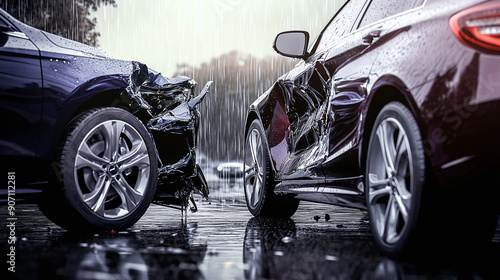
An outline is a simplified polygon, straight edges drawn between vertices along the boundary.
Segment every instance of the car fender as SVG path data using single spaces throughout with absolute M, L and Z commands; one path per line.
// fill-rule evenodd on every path
M 43 114 L 41 124 L 42 129 L 37 156 L 41 158 L 53 159 L 60 138 L 69 121 L 79 113 L 83 104 L 99 94 L 112 91 L 123 92 L 129 86 L 134 62 L 115 60 L 108 61 L 87 57 L 75 57 L 44 52 L 42 60 L 42 69 L 44 76 L 44 87 Z M 118 103 L 123 100 L 107 100 L 101 103 L 96 99 L 92 107 L 110 106 L 114 103 Z M 147 78 L 147 73 L 145 77 L 141 77 L 142 82 Z M 125 92 L 122 96 L 128 96 Z
M 360 140 L 361 143 L 358 155 L 360 166 L 364 168 L 364 155 L 365 157 L 368 141 L 363 141 L 369 139 L 372 128 L 379 111 L 387 104 L 392 101 L 398 101 L 404 104 L 413 114 L 422 133 L 422 118 L 421 113 L 413 95 L 420 88 L 409 89 L 406 84 L 396 76 L 387 74 L 380 77 L 367 85 L 367 91 L 368 93 L 361 113 L 362 115 L 360 127 L 361 131 L 364 131 L 364 135 Z M 424 139 L 426 134 L 421 134 Z

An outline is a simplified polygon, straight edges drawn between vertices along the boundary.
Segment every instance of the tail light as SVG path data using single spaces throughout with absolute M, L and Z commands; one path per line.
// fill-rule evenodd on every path
M 449 22 L 450 27 L 453 32 L 462 43 L 479 50 L 490 53 L 500 53 L 500 1 L 494 1 L 472 7 L 462 11 L 452 16 Z

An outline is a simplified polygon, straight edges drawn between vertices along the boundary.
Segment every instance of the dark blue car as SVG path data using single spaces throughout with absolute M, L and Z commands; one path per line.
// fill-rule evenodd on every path
M 158 204 L 188 206 L 193 190 L 208 197 L 208 188 L 202 172 L 196 162 L 195 147 L 199 116 L 197 105 L 208 91 L 209 83 L 198 96 L 194 97 L 195 81 L 182 77 L 172 79 L 166 78 L 138 62 L 111 59 L 104 53 L 94 48 L 27 26 L 0 9 L 0 172 L 5 178 L 0 194 L 0 200 L 12 206 L 22 201 L 34 199 L 46 216 L 59 225 L 71 229 L 117 229 L 129 227 L 141 217 L 152 201 Z

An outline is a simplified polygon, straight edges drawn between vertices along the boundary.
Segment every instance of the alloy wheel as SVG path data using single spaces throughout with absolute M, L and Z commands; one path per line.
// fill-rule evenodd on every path
M 368 206 L 372 216 L 372 227 L 380 239 L 385 243 L 389 245 L 395 244 L 400 240 L 410 224 L 409 219 L 412 209 L 412 180 L 414 177 L 414 172 L 412 164 L 412 156 L 409 138 L 402 124 L 396 118 L 390 117 L 383 120 L 376 128 L 376 135 L 370 145 L 370 159 L 367 164 L 368 187 L 367 200 Z
M 255 208 L 258 204 L 264 190 L 264 162 L 265 159 L 264 156 L 261 137 L 260 132 L 256 129 L 252 129 L 249 134 L 246 145 L 245 163 L 245 179 L 244 179 L 247 201 L 250 207 Z
M 74 171 L 75 185 L 82 200 L 94 213 L 103 218 L 119 218 L 127 215 L 139 205 L 145 194 L 148 185 L 150 174 L 150 158 L 147 147 L 142 137 L 136 129 L 126 122 L 119 120 L 112 120 L 101 123 L 87 133 L 77 150 Z

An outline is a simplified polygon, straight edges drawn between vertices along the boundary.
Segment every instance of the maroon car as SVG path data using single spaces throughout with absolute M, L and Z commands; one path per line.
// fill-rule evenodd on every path
M 313 43 L 309 45 L 309 34 L 304 31 L 289 31 L 281 33 L 275 38 L 274 49 L 281 55 L 301 59 L 294 69 L 284 75 L 251 105 L 247 116 L 245 146 L 245 192 L 248 209 L 254 216 L 289 217 L 294 214 L 301 200 L 305 200 L 367 209 L 374 238 L 381 251 L 392 256 L 410 252 L 431 240 L 452 240 L 454 236 L 466 234 L 470 240 L 490 240 L 497 220 L 500 183 L 497 179 L 500 163 L 500 1 L 450 0 L 349 0 L 339 10 Z

